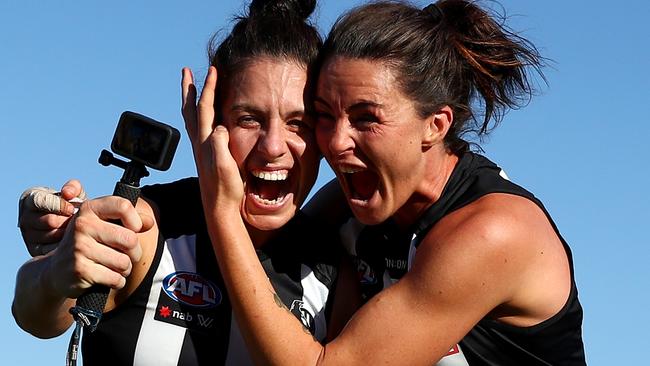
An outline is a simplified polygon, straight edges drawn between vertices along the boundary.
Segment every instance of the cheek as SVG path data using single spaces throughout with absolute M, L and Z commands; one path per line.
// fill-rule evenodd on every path
M 256 138 L 235 129 L 230 131 L 229 149 L 233 157 L 237 164 L 240 169 L 244 166 L 244 163 L 248 157 L 255 146 Z
M 320 156 L 320 152 L 316 145 L 316 143 L 313 133 L 308 136 L 296 136 L 288 142 L 293 155 L 300 167 L 300 174 L 302 177 L 301 185 L 309 190 L 315 181 L 318 172 Z M 309 188 L 305 186 L 309 184 Z
M 320 155 L 320 152 L 317 147 L 314 135 L 310 133 L 310 134 L 293 135 L 288 142 L 288 146 L 289 146 L 295 159 L 299 161 L 303 169 L 308 168 L 312 165 L 316 165 Z

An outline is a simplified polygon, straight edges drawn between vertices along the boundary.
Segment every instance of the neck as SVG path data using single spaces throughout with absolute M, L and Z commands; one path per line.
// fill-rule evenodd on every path
M 410 227 L 429 207 L 439 200 L 446 185 L 454 169 L 458 162 L 459 157 L 445 150 L 441 152 L 431 152 L 429 159 L 425 159 L 423 178 L 415 191 L 407 201 L 393 216 L 394 221 L 402 228 Z
M 254 227 L 246 223 L 246 227 L 254 247 L 258 249 L 262 248 L 265 244 L 275 236 L 278 230 L 261 230 Z

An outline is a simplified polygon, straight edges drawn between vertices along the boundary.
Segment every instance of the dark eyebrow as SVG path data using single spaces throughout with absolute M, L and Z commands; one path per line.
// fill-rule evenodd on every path
M 243 103 L 241 104 L 236 104 L 232 106 L 231 111 L 244 111 L 252 113 L 258 115 L 262 116 L 266 114 L 266 112 L 250 104 Z M 289 112 L 284 115 L 283 118 L 287 119 L 291 118 L 300 117 L 305 114 L 305 109 L 296 109 Z
M 366 100 L 362 100 L 346 108 L 346 113 L 350 114 L 351 113 L 357 111 L 366 109 L 371 108 L 377 108 L 381 109 L 383 106 L 382 104 L 375 102 Z
M 255 113 L 253 114 L 263 115 L 264 113 L 263 111 L 249 104 L 248 104 L 242 103 L 244 104 L 236 104 L 231 107 L 231 111 L 245 111 Z
M 346 108 L 346 112 L 354 111 L 355 110 L 369 108 L 369 107 L 376 108 L 381 108 L 384 106 L 380 103 L 374 102 L 375 101 L 365 100 L 360 100 L 360 101 Z M 320 103 L 329 108 L 330 108 L 330 105 L 323 99 L 319 97 L 315 97 L 314 99 L 314 103 Z
M 294 118 L 299 117 L 303 117 L 306 113 L 304 109 L 296 109 L 298 110 L 289 111 L 291 112 L 285 114 L 284 117 L 286 119 Z

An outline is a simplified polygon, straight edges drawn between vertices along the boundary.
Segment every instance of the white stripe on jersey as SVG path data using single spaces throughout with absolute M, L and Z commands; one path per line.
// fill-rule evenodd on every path
M 311 268 L 301 263 L 301 283 L 303 290 L 303 297 L 302 295 L 303 307 L 310 312 L 315 323 L 315 332 L 314 337 L 319 340 L 324 340 L 326 336 L 326 324 L 327 320 L 323 310 L 326 304 L 329 294 L 329 290 L 326 285 L 319 281 L 314 274 Z
M 185 328 L 155 320 L 156 308 L 161 290 L 163 280 L 168 274 L 178 271 L 196 272 L 196 234 L 165 240 L 161 261 L 155 274 L 149 295 L 147 306 L 135 349 L 134 366 L 154 365 L 158 366 L 171 365 L 176 366 L 178 362 L 186 332 Z

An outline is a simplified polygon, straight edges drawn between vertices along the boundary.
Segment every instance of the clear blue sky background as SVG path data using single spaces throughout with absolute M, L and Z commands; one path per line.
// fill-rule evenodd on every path
M 584 338 L 590 365 L 638 365 L 647 361 L 649 315 L 650 241 L 646 231 L 649 225 L 648 160 L 650 60 L 649 41 L 650 5 L 645 1 L 503 1 L 513 27 L 524 32 L 555 65 L 545 71 L 550 85 L 524 109 L 510 113 L 488 141 L 483 144 L 486 154 L 505 168 L 511 178 L 541 197 L 574 251 L 577 282 L 585 311 Z M 4 239 L 4 255 L 0 256 L 1 284 L 5 294 L 0 297 L 0 364 L 63 365 L 69 333 L 54 340 L 38 340 L 17 328 L 10 312 L 16 270 L 28 257 L 16 226 L 17 198 L 24 188 L 37 184 L 59 187 L 68 177 L 80 178 L 92 196 L 109 194 L 120 175 L 119 169 L 102 167 L 96 162 L 100 149 L 108 147 L 119 115 L 124 110 L 135 110 L 183 129 L 179 111 L 179 83 L 181 66 L 191 66 L 200 80 L 206 74 L 205 44 L 213 32 L 230 26 L 231 15 L 244 9 L 240 1 L 61 1 L 5 0 L 0 3 L 0 149 L 2 180 L 0 192 L 0 233 Z M 184 135 L 171 171 L 154 174 L 143 183 L 168 181 L 195 174 L 188 140 Z M 315 18 L 325 34 L 336 17 L 354 2 L 322 0 Z M 323 168 L 318 185 L 332 177 L 331 172 Z

